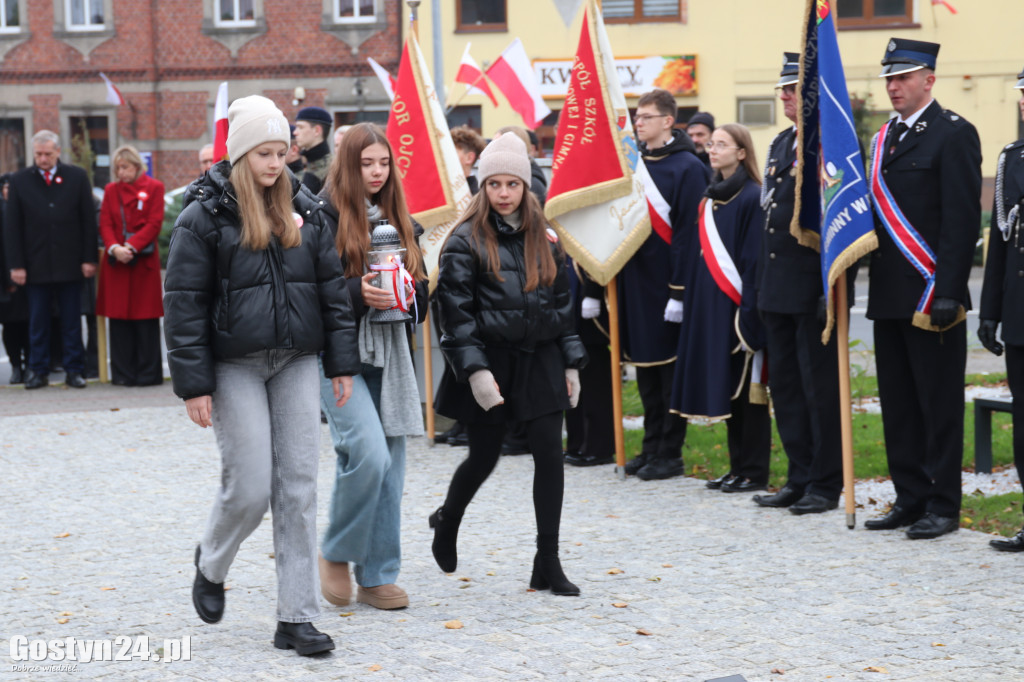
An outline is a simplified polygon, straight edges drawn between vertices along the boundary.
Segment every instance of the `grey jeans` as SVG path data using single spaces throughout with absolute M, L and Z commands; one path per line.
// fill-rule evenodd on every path
M 288 350 L 270 350 L 216 363 L 217 390 L 212 394 L 212 421 L 222 461 L 221 485 L 201 543 L 200 570 L 209 581 L 223 582 L 242 542 L 258 527 L 269 505 L 272 511 L 273 535 L 278 584 L 277 620 L 289 622 L 309 622 L 319 616 L 316 521 L 316 488 L 320 435 L 319 408 L 319 373 L 316 355 Z

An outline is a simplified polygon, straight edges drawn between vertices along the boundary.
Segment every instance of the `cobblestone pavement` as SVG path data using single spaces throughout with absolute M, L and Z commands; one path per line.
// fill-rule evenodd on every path
M 527 591 L 535 528 L 529 494 L 533 466 L 529 457 L 505 457 L 468 511 L 460 537 L 459 571 L 445 576 L 432 561 L 426 517 L 441 501 L 449 476 L 466 450 L 410 441 L 403 521 L 405 558 L 400 582 L 412 596 L 410 609 L 386 613 L 361 604 L 340 609 L 326 604 L 318 626 L 335 637 L 337 651 L 312 660 L 273 648 L 275 587 L 271 524 L 267 521 L 244 543 L 229 576 L 225 620 L 215 625 L 202 624 L 191 607 L 192 554 L 218 483 L 218 459 L 213 432 L 192 426 L 167 386 L 149 393 L 94 385 L 74 393 L 54 387 L 34 392 L 35 413 L 0 417 L 0 491 L 5 529 L 0 581 L 0 679 L 197 679 L 537 680 L 541 679 L 704 680 L 735 674 L 754 680 L 1024 680 L 1024 646 L 1016 639 L 1024 596 L 1020 556 L 992 552 L 985 535 L 965 529 L 935 541 L 908 541 L 901 532 L 847 531 L 841 511 L 808 518 L 755 507 L 746 497 L 710 492 L 694 478 L 654 482 L 616 479 L 611 466 L 567 470 L 562 552 L 566 572 L 584 591 L 579 599 Z M 24 640 L 140 641 L 149 636 L 148 651 L 170 650 L 163 640 L 190 637 L 190 661 L 15 661 Z M 319 487 L 320 527 L 332 485 L 333 453 L 324 426 Z M 17 411 L 23 391 L 0 389 L 0 406 L 8 416 Z M 74 673 L 29 673 L 23 665 L 73 667 Z M 462 629 L 445 628 L 457 619 Z

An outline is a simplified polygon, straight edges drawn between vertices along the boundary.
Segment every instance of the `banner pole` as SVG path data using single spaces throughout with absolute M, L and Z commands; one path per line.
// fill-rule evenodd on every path
M 609 328 L 612 386 L 613 418 L 616 465 L 615 470 L 620 480 L 625 480 L 625 453 L 623 423 L 622 379 L 621 372 L 619 322 L 617 287 L 616 277 L 612 276 L 606 287 Z
M 107 326 L 106 322 L 107 318 L 96 314 L 97 349 L 99 380 L 100 384 L 109 383 L 107 353 Z M 102 275 L 103 260 L 106 255 L 104 250 L 100 248 L 99 253 L 95 278 L 95 283 L 97 291 L 99 291 L 99 280 Z
M 854 471 L 852 436 L 852 416 L 850 378 L 849 339 L 849 309 L 847 303 L 847 275 L 844 270 L 836 283 L 835 302 L 836 329 L 838 349 L 838 359 L 842 452 L 842 464 L 845 499 L 846 522 L 848 529 L 854 529 L 856 524 L 855 518 Z

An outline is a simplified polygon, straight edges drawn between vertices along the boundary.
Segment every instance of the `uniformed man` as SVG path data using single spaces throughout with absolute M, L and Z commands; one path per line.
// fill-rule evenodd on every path
M 1010 391 L 1015 398 L 1012 411 L 1014 461 L 1020 478 L 1024 481 L 1024 241 L 1021 237 L 1021 214 L 1024 210 L 1024 138 L 1006 146 L 998 159 L 995 193 L 981 302 L 978 336 L 984 347 L 996 355 L 1002 355 L 1004 346 L 995 339 L 999 323 L 1003 323 L 1002 340 L 1005 345 L 1007 374 Z M 990 545 L 997 550 L 1017 552 L 1024 551 L 1024 528 L 1012 538 L 991 540 Z M 1022 91 L 1018 106 L 1024 120 L 1024 69 L 1014 87 Z
M 818 313 L 823 292 L 819 252 L 800 244 L 790 231 L 795 202 L 797 125 L 792 126 L 775 137 L 768 152 L 761 201 L 767 215 L 762 243 L 757 304 L 765 325 L 770 387 L 777 427 L 789 462 L 787 483 L 774 495 L 754 495 L 754 502 L 763 507 L 788 507 L 792 514 L 820 513 L 836 508 L 842 487 L 840 419 L 836 333 L 825 346 L 820 343 L 824 325 Z M 786 51 L 777 87 L 786 117 L 796 125 L 799 100 L 797 89 L 800 54 Z
M 887 44 L 881 73 L 896 116 L 881 127 L 873 142 L 869 170 L 879 246 L 871 255 L 868 318 L 873 320 L 878 383 L 889 468 L 897 494 L 895 505 L 885 516 L 865 522 L 870 530 L 893 529 L 909 525 L 906 535 L 912 539 L 934 538 L 959 529 L 964 422 L 964 376 L 966 361 L 966 335 L 965 312 L 971 305 L 967 284 L 980 225 L 981 157 L 979 137 L 974 126 L 952 111 L 942 109 L 932 96 L 939 44 L 894 38 Z
M 325 182 L 333 157 L 327 141 L 331 129 L 332 121 L 331 115 L 323 108 L 310 106 L 301 109 L 296 116 L 294 137 L 306 161 L 306 168 L 300 179 L 314 194 L 319 192 Z

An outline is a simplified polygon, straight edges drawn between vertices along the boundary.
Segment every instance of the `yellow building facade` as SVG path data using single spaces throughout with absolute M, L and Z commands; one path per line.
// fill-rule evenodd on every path
M 999 150 L 1022 135 L 1017 102 L 1021 91 L 1011 89 L 1024 63 L 1024 48 L 1014 49 L 1024 25 L 1024 3 L 1019 0 L 948 0 L 958 13 L 930 0 L 839 0 L 839 40 L 850 92 L 858 98 L 867 98 L 875 120 L 883 120 L 891 113 L 883 79 L 877 77 L 887 42 L 894 36 L 941 43 L 933 95 L 943 105 L 975 123 L 981 137 L 985 176 L 993 176 Z M 774 93 L 784 51 L 799 51 L 804 8 L 804 0 L 605 0 L 608 34 L 615 57 L 634 63 L 649 57 L 694 55 L 696 93 L 677 96 L 682 122 L 695 110 L 712 112 L 718 124 L 739 121 L 751 128 L 760 161 L 774 135 L 789 124 Z M 466 44 L 471 43 L 470 55 L 482 66 L 491 62 L 518 36 L 537 70 L 544 65 L 573 60 L 580 29 L 579 0 L 424 0 L 418 10 L 418 35 L 428 63 L 435 74 L 434 36 L 439 36 L 446 92 L 462 106 L 479 107 L 480 128 L 486 137 L 503 125 L 523 125 L 499 92 L 497 108 L 483 95 L 462 96 L 466 87 L 453 81 Z M 552 111 L 562 108 L 562 96 L 545 98 Z M 541 129 L 549 148 L 554 128 Z M 636 95 L 627 97 L 631 107 L 636 105 Z M 433 18 L 440 14 L 436 32 Z M 403 8 L 408 23 L 409 7 Z

